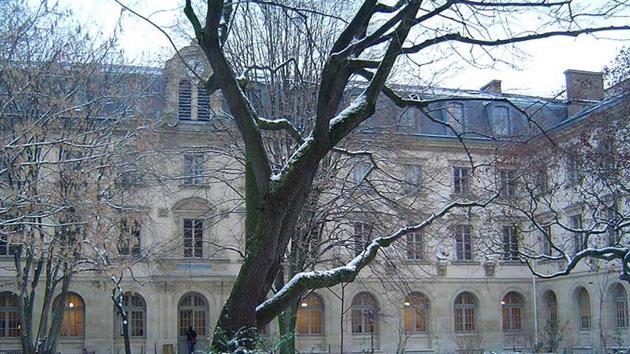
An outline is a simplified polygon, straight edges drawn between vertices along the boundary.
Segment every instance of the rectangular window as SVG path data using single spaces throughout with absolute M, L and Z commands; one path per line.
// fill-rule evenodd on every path
M 405 167 L 405 179 L 404 190 L 408 193 L 412 193 L 416 192 L 420 189 L 422 177 L 422 173 L 421 166 L 415 165 L 410 165 Z
M 454 229 L 455 233 L 456 249 L 456 254 L 457 260 L 462 261 L 472 261 L 472 250 L 471 229 L 471 225 L 455 225 Z
M 574 232 L 574 250 L 576 254 L 586 248 L 586 236 L 584 232 Z M 580 230 L 583 228 L 582 215 L 575 215 L 570 217 L 571 223 L 571 228 L 576 230 Z
M 204 155 L 200 154 L 184 154 L 184 184 L 195 185 L 204 183 L 204 175 L 205 171 L 204 166 Z
M 511 170 L 503 170 L 499 172 L 499 181 L 498 186 L 499 192 L 499 196 L 503 198 L 510 198 L 516 196 L 516 191 L 515 172 Z
M 453 167 L 453 171 L 454 193 L 457 194 L 466 194 L 470 193 L 470 168 L 460 167 Z
M 141 252 L 140 225 L 140 221 L 133 219 L 122 218 L 120 222 L 120 232 L 118 244 L 118 250 L 120 255 L 125 255 L 140 256 Z
M 407 258 L 411 260 L 419 260 L 424 259 L 424 251 L 423 232 L 415 232 L 414 233 L 410 233 L 406 235 L 407 239 Z
M 542 167 L 536 172 L 535 179 L 535 183 L 536 183 L 535 187 L 537 190 L 539 194 L 543 194 L 547 192 L 548 190 L 549 185 L 548 176 L 546 169 L 547 168 Z
M 540 236 L 541 250 L 544 255 L 551 256 L 553 253 L 553 246 L 552 229 L 551 225 L 546 225 L 541 227 L 545 230 L 540 233 Z
M 496 106 L 493 111 L 491 123 L 495 136 L 500 137 L 504 137 L 508 136 L 512 134 L 512 126 L 509 114 L 509 109 L 505 106 Z
M 574 184 L 579 183 L 581 178 L 579 158 L 577 153 L 574 152 L 569 154 L 566 158 L 566 179 L 569 184 Z
M 184 253 L 184 257 L 189 258 L 199 258 L 203 257 L 203 219 L 184 219 L 183 221 Z
M 466 128 L 466 125 L 464 113 L 463 104 L 454 102 L 450 102 L 447 107 L 446 114 L 447 112 L 447 122 L 451 124 L 454 128 L 459 129 L 463 132 Z
M 361 254 L 368 244 L 370 239 L 372 229 L 372 225 L 367 223 L 361 222 L 355 222 L 353 226 L 354 226 L 354 237 L 355 255 Z
M 188 80 L 182 80 L 179 82 L 178 103 L 178 116 L 180 120 L 190 120 L 192 117 L 191 111 L 192 103 L 192 83 Z
M 504 257 L 503 255 L 504 260 L 518 260 L 518 239 L 517 228 L 512 225 L 503 225 L 502 228 L 503 245 Z
M 613 246 L 620 242 L 620 237 L 621 235 L 620 230 L 616 229 L 617 224 L 619 220 L 619 215 L 615 207 L 607 208 L 607 229 L 608 245 Z
M 210 120 L 210 96 L 208 92 L 202 83 L 199 83 L 197 89 L 198 87 L 198 120 Z
M 619 297 L 615 299 L 615 323 L 617 328 L 624 328 L 628 327 L 628 320 L 627 315 L 628 317 L 627 306 L 627 301 L 625 298 L 625 291 L 623 297 Z

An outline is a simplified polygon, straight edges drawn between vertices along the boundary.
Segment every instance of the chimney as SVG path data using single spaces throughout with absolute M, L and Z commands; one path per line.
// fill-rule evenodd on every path
M 499 94 L 501 94 L 502 91 L 501 86 L 501 80 L 491 80 L 491 81 L 482 87 L 481 87 L 480 91 L 485 92 Z
M 604 99 L 604 93 L 603 76 L 601 72 L 596 72 L 573 70 L 567 70 L 564 72 L 566 81 L 567 105 L 568 117 L 571 117 L 589 107 L 595 103 Z

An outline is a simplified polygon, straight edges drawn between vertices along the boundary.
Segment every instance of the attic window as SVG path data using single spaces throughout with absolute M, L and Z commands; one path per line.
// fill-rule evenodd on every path
M 507 106 L 495 106 L 492 112 L 490 121 L 492 129 L 496 137 L 504 137 L 508 136 L 512 134 L 512 126 L 509 114 L 509 110 Z
M 197 116 L 198 120 L 210 120 L 210 96 L 208 92 L 202 83 L 199 83 L 197 87 L 198 93 L 198 112 Z
M 192 116 L 192 85 L 190 80 L 182 80 L 179 82 L 178 105 L 178 115 L 180 120 L 191 120 Z
M 447 122 L 451 123 L 455 127 L 459 127 L 463 130 L 466 127 L 464 113 L 463 104 L 455 102 L 450 102 L 447 107 L 446 111 L 447 117 Z

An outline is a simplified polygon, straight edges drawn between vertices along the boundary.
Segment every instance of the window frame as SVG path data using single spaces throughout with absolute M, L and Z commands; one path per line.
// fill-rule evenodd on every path
M 183 245 L 184 249 L 183 253 L 183 257 L 189 259 L 196 259 L 203 258 L 204 244 L 204 228 L 205 220 L 201 218 L 182 218 L 183 238 Z
M 375 297 L 370 292 L 361 292 L 354 296 L 351 305 L 351 331 L 352 335 L 369 335 L 372 333 L 377 333 L 378 327 L 378 316 L 379 314 L 378 303 Z
M 307 295 L 300 303 L 296 316 L 296 334 L 303 336 L 320 336 L 324 334 L 323 328 L 324 326 L 324 305 L 321 296 L 314 292 Z M 306 328 L 301 328 L 301 323 L 306 323 Z M 300 317 L 305 315 L 304 322 L 299 321 L 304 317 Z M 319 319 L 314 321 L 314 318 L 318 318 Z M 312 301 L 314 299 L 317 301 Z
M 0 294 L 0 338 L 8 339 L 13 338 L 18 339 L 21 335 L 21 325 L 19 319 L 19 312 L 18 299 L 16 294 L 9 291 L 2 291 Z
M 518 261 L 519 259 L 518 227 L 515 225 L 502 225 L 501 228 L 503 251 L 503 260 L 508 261 Z
M 495 105 L 492 109 L 492 130 L 494 134 L 498 137 L 510 137 L 513 133 L 513 125 L 510 113 L 509 107 L 504 105 Z M 498 124 L 502 119 L 505 125 L 500 127 L 502 130 L 498 130 L 499 126 Z M 505 112 L 504 116 L 498 113 L 500 112 Z
M 456 257 L 456 260 L 464 262 L 473 261 L 474 257 L 473 255 L 472 238 L 472 226 L 469 224 L 458 224 L 454 225 Z
M 579 330 L 590 330 L 592 325 L 591 322 L 591 316 L 590 295 L 585 287 L 580 287 L 577 292 L 577 308 L 578 322 L 577 326 Z
M 454 323 L 454 333 L 459 334 L 473 333 L 476 331 L 477 315 L 477 298 L 471 293 L 466 291 L 457 295 L 453 303 L 453 307 L 454 311 L 453 315 Z
M 430 305 L 427 296 L 418 292 L 413 292 L 405 296 L 405 300 L 403 304 L 403 329 L 405 334 L 425 334 L 429 333 L 429 327 Z
M 522 331 L 523 327 L 522 324 L 524 308 L 522 295 L 521 295 L 513 291 L 506 294 L 501 301 L 502 313 L 502 329 L 504 333 L 514 333 Z
M 424 233 L 422 230 L 420 230 L 406 234 L 407 260 L 425 260 L 424 237 Z
M 192 89 L 193 85 L 190 79 L 181 79 L 178 84 L 178 120 L 188 121 L 192 120 L 192 110 L 193 100 Z
M 136 218 L 124 216 L 120 218 L 120 231 L 117 246 L 117 248 L 119 255 L 126 256 L 140 257 L 142 254 L 142 241 L 141 222 Z M 132 227 L 128 226 L 131 221 Z M 132 244 L 132 240 L 137 241 Z
M 353 235 L 355 251 L 355 256 L 360 255 L 370 243 L 371 235 L 374 228 L 373 224 L 365 222 L 359 221 L 354 221 L 353 224 Z
M 205 182 L 205 155 L 201 153 L 187 153 L 183 155 L 184 159 L 184 173 L 183 177 L 185 185 L 203 185 Z
M 452 177 L 453 175 L 453 193 L 456 195 L 465 195 L 470 194 L 471 180 L 471 170 L 469 167 L 453 166 Z

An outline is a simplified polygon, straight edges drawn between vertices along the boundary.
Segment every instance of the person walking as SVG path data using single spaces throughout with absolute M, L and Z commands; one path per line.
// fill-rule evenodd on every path
M 197 334 L 194 330 L 192 326 L 190 326 L 186 332 L 187 339 L 188 349 L 189 354 L 193 354 L 195 350 L 195 349 Z

